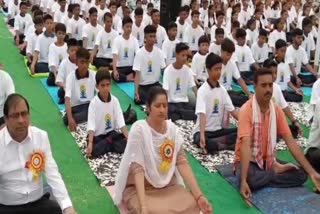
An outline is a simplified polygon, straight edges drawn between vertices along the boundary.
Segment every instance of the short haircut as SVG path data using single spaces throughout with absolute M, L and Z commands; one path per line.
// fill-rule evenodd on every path
M 312 21 L 310 17 L 305 17 L 302 22 L 302 28 L 303 28 L 309 25 L 312 25 Z
M 91 15 L 95 13 L 98 13 L 97 9 L 95 7 L 91 7 L 88 12 L 90 16 Z
M 5 117 L 8 118 L 10 109 L 14 106 L 18 104 L 17 103 L 21 101 L 21 100 L 24 101 L 27 107 L 27 109 L 28 113 L 30 109 L 29 108 L 29 104 L 25 97 L 22 96 L 22 95 L 15 93 L 11 94 L 6 98 L 6 99 L 4 103 L 4 105 L 3 112 Z
M 137 16 L 142 16 L 144 12 L 142 8 L 136 8 L 134 11 L 134 15 Z
M 100 82 L 104 80 L 107 80 L 111 82 L 111 75 L 108 69 L 104 67 L 100 67 L 102 68 L 99 68 L 95 76 L 96 82 L 96 83 L 98 86 Z
M 69 4 L 67 10 L 68 13 L 72 13 L 73 12 L 74 4 Z
M 278 39 L 275 43 L 275 48 L 276 50 L 282 48 L 283 47 L 287 47 L 287 45 L 286 41 L 285 41 L 282 39 Z
M 272 59 L 268 59 L 263 62 L 263 67 L 267 68 L 276 67 L 278 66 L 276 65 L 278 65 L 276 61 Z
M 303 36 L 303 31 L 301 29 L 297 28 L 295 28 L 292 32 L 292 37 L 301 36 Z
M 234 21 L 232 24 L 232 29 L 236 28 L 240 28 L 240 22 L 238 21 Z
M 288 10 L 283 10 L 281 11 L 280 15 L 283 15 L 285 12 L 288 12 Z M 282 3 L 283 4 L 283 3 Z M 283 6 L 283 5 L 282 5 Z
M 258 79 L 260 76 L 269 75 L 272 77 L 272 73 L 270 69 L 266 68 L 262 68 L 258 70 L 259 71 L 254 72 L 254 76 L 253 80 L 256 85 L 258 83 Z
M 183 6 L 179 8 L 179 13 L 184 12 L 188 12 L 188 10 L 190 9 L 186 8 L 186 6 Z
M 172 29 L 173 28 L 177 28 L 177 24 L 175 22 L 171 21 L 170 23 L 169 21 L 168 28 L 167 26 L 168 31 Z
M 44 22 L 46 22 L 48 20 L 52 20 L 53 22 L 53 17 L 51 15 L 47 14 L 43 17 Z
M 151 15 L 152 17 L 155 13 L 159 13 L 161 12 L 157 9 L 152 9 L 151 11 Z
M 218 18 L 220 16 L 225 16 L 224 12 L 220 10 L 216 12 L 216 17 Z
M 154 4 L 150 2 L 150 3 L 147 4 L 147 9 L 152 8 L 154 8 Z
M 195 16 L 196 15 L 200 15 L 200 12 L 197 10 L 193 10 L 191 13 L 191 17 Z
M 206 57 L 205 64 L 207 69 L 209 70 L 214 66 L 217 64 L 222 63 L 222 58 L 219 56 L 213 53 L 211 53 Z
M 71 38 L 67 40 L 67 44 L 68 48 L 72 47 L 79 46 L 78 41 L 76 39 L 72 38 Z
M 73 4 L 73 10 L 78 7 L 80 8 L 80 5 L 78 3 L 74 3 L 76 4 Z
M 224 35 L 224 33 L 225 33 L 223 28 L 216 28 L 215 33 L 216 37 L 218 35 Z
M 199 38 L 198 43 L 199 48 L 202 43 L 207 43 L 209 46 L 210 42 L 210 41 L 208 37 L 209 36 L 203 35 Z
M 252 18 L 248 20 L 247 23 L 247 28 L 250 28 L 251 25 L 257 22 L 256 21 L 254 18 Z
M 237 29 L 235 37 L 238 39 L 239 38 L 246 38 L 246 31 L 242 28 L 238 28 L 240 29 Z
M 86 49 L 82 47 L 81 47 L 77 50 L 76 54 L 76 58 L 79 59 L 84 59 L 89 60 L 90 58 L 90 52 Z
M 156 34 L 157 32 L 157 28 L 153 25 L 147 25 L 144 29 L 144 33 L 145 35 L 149 34 L 154 33 Z
M 39 9 L 40 10 L 35 10 L 33 13 L 33 17 L 39 16 L 43 16 L 43 11 Z
M 221 50 L 229 53 L 234 53 L 235 51 L 235 45 L 232 40 L 231 40 L 227 38 L 225 38 L 222 43 L 221 46 Z
M 19 6 L 20 9 L 22 6 L 28 6 L 27 2 L 25 1 L 21 1 L 20 5 Z
M 261 28 L 259 31 L 259 36 L 263 36 L 268 37 L 268 31 L 264 30 L 266 29 Z
M 31 8 L 31 12 L 34 13 L 34 11 L 39 10 L 40 10 L 40 7 L 37 5 L 33 5 Z
M 113 17 L 111 13 L 110 12 L 106 12 L 104 15 L 104 18 L 103 16 L 104 22 L 108 16 L 110 18 L 112 19 Z
M 42 24 L 43 24 L 43 18 L 41 17 L 35 17 L 33 21 L 35 25 Z
M 283 19 L 280 18 L 276 19 L 276 20 L 274 24 L 275 28 L 276 29 L 277 29 L 279 24 L 280 24 L 282 20 Z
M 179 53 L 186 50 L 189 50 L 189 46 L 186 44 L 182 42 L 177 44 L 176 45 L 175 52 L 178 54 Z
M 60 31 L 61 32 L 67 33 L 66 32 L 66 28 L 65 24 L 61 23 L 57 23 L 55 27 L 55 31 L 56 33 Z
M 126 24 L 133 24 L 133 21 L 132 20 L 129 16 L 125 16 L 122 20 L 122 24 L 123 28 Z
M 117 3 L 116 2 L 112 0 L 111 2 L 110 0 L 109 7 L 109 8 L 113 6 L 117 7 Z

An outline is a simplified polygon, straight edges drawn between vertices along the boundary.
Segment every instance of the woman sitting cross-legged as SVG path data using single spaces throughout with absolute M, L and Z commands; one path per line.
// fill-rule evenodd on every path
M 169 214 L 177 213 L 192 214 L 199 213 L 208 214 L 212 214 L 212 209 L 207 199 L 203 196 L 192 171 L 190 167 L 182 146 L 183 140 L 176 126 L 170 120 L 166 120 L 167 116 L 168 106 L 167 95 L 165 90 L 159 87 L 154 87 L 149 91 L 149 95 L 146 103 L 148 115 L 147 119 L 138 121 L 133 125 L 129 134 L 127 146 L 118 171 L 115 185 L 116 191 L 114 200 L 118 206 L 122 201 L 128 209 L 128 213 Z M 189 187 L 190 191 L 185 188 L 184 183 Z

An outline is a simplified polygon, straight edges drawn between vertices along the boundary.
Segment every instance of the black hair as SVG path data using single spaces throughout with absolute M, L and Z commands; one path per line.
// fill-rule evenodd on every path
M 129 16 L 125 16 L 122 20 L 122 24 L 123 28 L 126 24 L 133 24 L 133 21 L 132 20 Z
M 235 45 L 232 40 L 231 40 L 227 38 L 225 38 L 222 43 L 221 46 L 221 50 L 229 53 L 234 53 L 235 51 Z
M 20 5 L 19 6 L 20 9 L 22 6 L 28 6 L 27 2 L 25 1 L 21 1 Z
M 39 16 L 43 16 L 43 11 L 39 9 L 40 10 L 35 10 L 33 13 L 33 17 Z
M 43 23 L 43 18 L 41 17 L 35 17 L 33 21 L 34 23 L 34 25 L 43 24 L 44 22 Z
M 258 82 L 258 78 L 261 76 L 268 75 L 272 76 L 272 73 L 270 69 L 266 68 L 262 68 L 257 71 L 253 73 L 255 74 L 254 75 L 253 80 L 256 85 Z
M 61 23 L 57 23 L 55 26 L 55 30 L 56 34 L 58 31 L 66 33 L 66 28 L 65 24 Z
M 113 6 L 116 6 L 117 8 L 117 3 L 114 1 L 110 1 L 109 6 L 109 8 Z
M 68 48 L 76 46 L 77 47 L 79 47 L 78 41 L 76 39 L 72 38 L 71 38 L 67 40 L 67 44 Z
M 193 10 L 191 13 L 191 17 L 195 16 L 196 15 L 200 15 L 200 12 L 197 10 Z
M 152 8 L 154 8 L 154 4 L 150 2 L 150 3 L 147 4 L 147 9 Z
M 37 5 L 33 5 L 31 9 L 31 11 L 32 13 L 37 10 L 40 10 L 40 7 Z
M 286 12 L 288 12 L 288 10 L 282 10 L 280 14 L 281 16 Z
M 168 23 L 167 31 L 168 29 L 168 31 L 173 28 L 177 28 L 177 24 L 174 22 L 172 21 Z
M 90 16 L 91 15 L 95 13 L 98 13 L 97 9 L 95 7 L 91 7 L 88 12 Z
M 216 37 L 218 35 L 224 35 L 224 33 L 225 33 L 223 28 L 216 28 L 215 33 Z
M 142 8 L 136 8 L 134 12 L 134 15 L 137 16 L 142 16 L 144 12 Z
M 149 108 L 156 99 L 158 95 L 165 95 L 167 99 L 167 94 L 165 90 L 166 89 L 162 89 L 164 88 L 158 86 L 154 86 L 153 88 L 152 86 L 148 93 L 146 104 Z
M 237 29 L 235 37 L 238 39 L 239 38 L 246 38 L 246 31 L 244 29 L 240 28 L 238 29 Z
M 178 54 L 179 53 L 186 50 L 189 50 L 189 46 L 186 44 L 182 42 L 177 44 L 176 45 L 175 52 Z
M 78 3 L 74 3 L 76 4 L 73 4 L 73 12 L 75 8 L 79 7 L 80 9 L 80 5 Z
M 179 13 L 184 12 L 188 12 L 189 9 L 187 8 L 188 6 L 186 5 L 179 8 Z M 187 6 L 187 7 L 186 7 L 186 6 Z
M 6 99 L 4 103 L 4 105 L 3 112 L 5 117 L 8 118 L 9 114 L 9 110 L 14 106 L 17 105 L 18 102 L 22 100 L 24 101 L 27 107 L 27 111 L 29 112 L 30 108 L 29 109 L 29 104 L 26 98 L 19 94 L 15 93 L 11 94 L 6 98 Z
M 69 4 L 67 10 L 68 13 L 72 13 L 73 12 L 74 4 Z
M 304 28 L 309 25 L 312 25 L 312 21 L 311 18 L 307 17 L 305 17 L 302 22 L 302 28 Z
M 253 18 L 249 19 L 247 22 L 247 26 L 245 26 L 249 29 L 252 24 L 256 23 L 256 20 Z
M 205 63 L 207 70 L 209 70 L 210 71 L 212 67 L 216 65 L 217 64 L 222 63 L 222 58 L 219 56 L 213 53 L 210 53 L 206 58 Z
M 274 29 L 278 29 L 278 25 L 281 23 L 282 19 L 280 18 L 276 19 L 276 20 L 274 24 L 275 28 L 274 26 Z
M 303 35 L 303 31 L 299 28 L 294 28 L 296 29 L 292 30 L 292 37 L 301 36 Z
M 76 54 L 76 58 L 79 59 L 84 59 L 89 60 L 90 58 L 90 52 L 86 49 L 82 47 L 81 47 L 77 50 Z
M 286 41 L 285 41 L 282 39 L 278 39 L 275 43 L 275 48 L 276 50 L 282 48 L 283 47 L 287 47 L 287 45 Z
M 53 17 L 51 15 L 47 14 L 43 17 L 44 22 L 46 22 L 48 20 L 53 20 Z
M 113 17 L 111 13 L 110 12 L 106 12 L 104 15 L 103 20 L 104 18 L 104 22 L 108 16 L 110 18 L 113 19 Z
M 153 25 L 147 25 L 144 29 L 144 33 L 145 35 L 153 33 L 156 33 L 157 32 L 157 28 Z
M 238 21 L 234 21 L 232 24 L 232 29 L 236 28 L 240 28 L 240 22 Z
M 111 75 L 108 69 L 104 67 L 100 67 L 102 68 L 99 68 L 95 76 L 96 83 L 98 86 L 100 82 L 104 80 L 107 80 L 111 82 Z
M 220 10 L 216 12 L 216 17 L 218 18 L 220 16 L 225 16 L 224 12 Z
M 276 67 L 278 66 L 276 65 L 278 65 L 276 61 L 272 59 L 268 59 L 263 62 L 263 67 L 267 68 Z
M 159 13 L 161 12 L 157 9 L 152 9 L 151 12 L 151 16 L 153 16 L 153 14 L 158 13 Z
M 268 31 L 264 30 L 266 29 L 261 28 L 259 31 L 259 36 L 263 36 L 268 37 Z
M 198 46 L 201 47 L 199 46 L 203 43 L 207 43 L 209 46 L 210 42 L 210 41 L 208 37 L 209 36 L 203 35 L 198 39 Z

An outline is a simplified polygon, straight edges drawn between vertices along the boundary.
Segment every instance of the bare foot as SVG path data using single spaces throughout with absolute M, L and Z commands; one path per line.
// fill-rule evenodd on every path
M 296 167 L 296 165 L 292 163 L 281 164 L 278 162 L 276 160 L 273 166 L 273 168 L 276 174 L 281 174 L 288 171 L 293 170 L 297 170 L 299 169 L 297 165 Z

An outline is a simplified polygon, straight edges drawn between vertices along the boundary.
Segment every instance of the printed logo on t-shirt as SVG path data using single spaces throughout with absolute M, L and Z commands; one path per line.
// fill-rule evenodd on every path
M 112 128 L 111 119 L 112 119 L 110 114 L 108 112 L 105 116 L 105 127 L 106 125 L 105 130 L 111 129 Z
M 23 21 L 22 26 L 23 32 L 25 30 L 25 26 L 26 26 L 24 22 Z
M 213 114 L 218 114 L 219 112 L 219 99 L 214 99 L 213 113 L 212 111 Z
M 59 55 L 59 65 L 60 65 L 63 59 L 63 57 L 60 53 Z
M 95 37 L 96 37 L 95 33 L 93 33 L 92 38 L 92 42 L 95 42 Z
M 78 34 L 79 32 L 78 27 L 76 27 L 75 32 L 75 34 Z
M 192 44 L 195 44 L 195 37 L 193 37 L 192 40 Z
M 176 59 L 176 54 L 175 50 L 173 50 L 172 55 L 173 60 L 175 57 Z
M 242 53 L 242 60 L 240 61 L 245 62 L 245 53 Z
M 87 90 L 86 85 L 81 85 L 80 88 L 80 99 L 87 99 Z
M 280 82 L 284 82 L 284 72 L 282 70 L 280 73 Z
M 111 47 L 111 42 L 110 38 L 107 42 L 107 48 L 110 49 Z
M 128 58 L 128 47 L 125 47 L 124 50 L 124 58 Z
M 226 72 L 224 72 L 223 77 L 223 84 L 227 83 L 227 77 Z
M 137 40 L 140 41 L 140 34 L 141 33 L 137 32 Z
M 181 32 L 179 37 L 181 41 L 183 38 L 183 33 Z
M 202 73 L 206 73 L 206 67 L 204 63 L 203 65 L 203 69 Z
M 306 43 L 305 47 L 305 51 L 308 52 L 308 44 Z
M 259 53 L 258 58 L 259 61 L 261 57 Z
M 149 73 L 152 72 L 152 61 L 150 59 L 148 62 L 148 71 Z
M 180 78 L 177 78 L 176 81 L 176 92 L 181 90 L 181 82 Z

